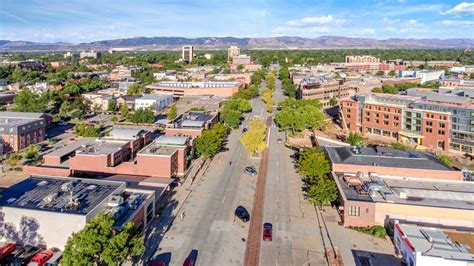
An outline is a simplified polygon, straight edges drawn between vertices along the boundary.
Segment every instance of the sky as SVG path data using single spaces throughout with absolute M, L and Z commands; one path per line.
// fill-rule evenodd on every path
M 257 37 L 296 36 L 312 38 L 327 36 L 363 37 L 380 39 L 395 38 L 474 38 L 474 2 L 447 0 L 428 1 L 422 0 L 236 0 L 229 1 L 203 0 L 41 0 L 0 0 L 0 39 L 42 42 L 66 42 L 77 43 L 121 38 L 173 36 L 178 37 Z

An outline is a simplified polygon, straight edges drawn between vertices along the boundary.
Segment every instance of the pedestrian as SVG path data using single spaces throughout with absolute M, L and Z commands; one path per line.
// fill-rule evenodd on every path
M 233 161 L 229 161 L 229 166 L 231 166 L 232 162 Z

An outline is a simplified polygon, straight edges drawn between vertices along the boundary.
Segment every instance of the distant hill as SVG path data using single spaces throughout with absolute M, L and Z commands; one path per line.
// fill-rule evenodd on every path
M 425 48 L 464 48 L 468 46 L 474 46 L 474 39 L 389 39 L 381 40 L 369 38 L 358 38 L 331 36 L 325 36 L 314 38 L 308 38 L 286 36 L 282 37 L 256 38 L 216 37 L 189 38 L 179 37 L 140 37 L 98 41 L 92 42 L 75 44 L 67 43 L 37 43 L 25 41 L 16 41 L 0 40 L 0 51 L 43 51 L 86 50 L 90 49 L 99 50 L 107 50 L 113 48 L 123 48 L 133 50 L 166 50 L 179 49 L 184 45 L 193 45 L 198 49 L 217 49 L 225 48 L 231 45 L 238 45 L 245 49 L 318 49 L 341 48 L 406 48 L 410 49 Z

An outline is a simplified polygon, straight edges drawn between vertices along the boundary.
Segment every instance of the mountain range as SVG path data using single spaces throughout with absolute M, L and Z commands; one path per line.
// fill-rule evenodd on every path
M 83 43 L 41 43 L 25 41 L 18 41 L 0 40 L 0 51 L 57 51 L 80 50 L 107 50 L 111 49 L 136 50 L 172 50 L 179 49 L 184 45 L 194 45 L 196 49 L 219 49 L 226 48 L 231 45 L 237 45 L 245 49 L 328 49 L 335 48 L 339 49 L 360 48 L 379 48 L 383 49 L 404 48 L 410 49 L 431 48 L 465 48 L 469 46 L 474 46 L 474 39 L 397 39 L 393 38 L 389 39 L 381 40 L 369 38 L 357 38 L 333 36 L 325 36 L 314 38 L 306 38 L 298 37 L 285 36 L 281 37 L 255 38 L 219 37 L 184 38 L 185 37 L 140 37 L 98 41 Z

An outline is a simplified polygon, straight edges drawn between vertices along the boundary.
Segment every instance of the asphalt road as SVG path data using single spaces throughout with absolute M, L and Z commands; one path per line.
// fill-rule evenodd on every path
M 273 241 L 269 242 L 261 242 L 260 253 L 260 265 L 323 265 L 327 264 L 324 256 L 324 250 L 320 231 L 318 227 L 316 212 L 313 207 L 304 198 L 301 188 L 302 182 L 294 167 L 294 163 L 290 157 L 294 152 L 282 145 L 277 143 L 277 139 L 285 140 L 285 136 L 284 132 L 279 132 L 275 126 L 270 127 L 268 172 L 266 182 L 266 187 L 263 222 L 268 222 L 273 224 Z M 284 99 L 281 89 L 281 82 L 277 79 L 275 92 L 274 94 L 275 104 Z
M 260 161 L 250 158 L 239 141 L 241 134 L 241 128 L 230 133 L 226 147 L 230 150 L 221 153 L 215 158 L 202 178 L 191 186 L 192 192 L 180 211 L 186 213 L 183 220 L 180 213 L 169 231 L 165 234 L 154 257 L 168 257 L 171 265 L 181 265 L 191 253 L 197 258 L 196 265 L 243 265 L 244 255 L 247 238 L 249 223 L 244 223 L 234 217 L 234 210 L 239 205 L 245 206 L 250 213 L 252 209 L 256 178 L 243 173 L 243 167 L 251 165 L 258 169 Z M 264 106 L 260 99 L 251 100 L 253 110 L 247 117 L 261 117 L 265 115 Z M 233 162 L 229 166 L 229 161 Z

